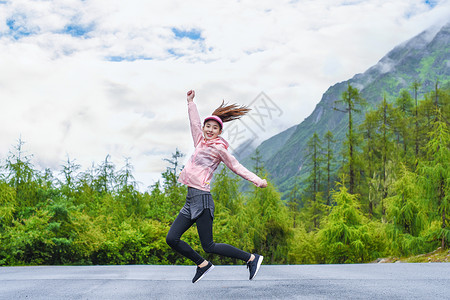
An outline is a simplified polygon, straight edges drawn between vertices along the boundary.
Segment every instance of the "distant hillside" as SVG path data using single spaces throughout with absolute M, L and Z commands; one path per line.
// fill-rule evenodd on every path
M 375 107 L 382 99 L 384 94 L 388 95 L 388 100 L 392 102 L 402 89 L 411 90 L 410 86 L 415 79 L 422 83 L 419 97 L 433 89 L 437 79 L 442 83 L 448 82 L 450 78 L 450 22 L 441 28 L 430 29 L 403 43 L 393 49 L 375 65 L 362 74 L 358 74 L 349 80 L 332 85 L 323 95 L 312 114 L 301 123 L 265 141 L 257 147 L 262 155 L 266 168 L 270 174 L 272 179 L 279 187 L 282 192 L 290 189 L 298 177 L 302 178 L 307 175 L 303 167 L 305 162 L 306 145 L 313 133 L 317 132 L 321 138 L 329 130 L 333 133 L 336 140 L 335 148 L 336 154 L 344 141 L 347 128 L 347 119 L 345 114 L 334 110 L 334 101 L 339 100 L 343 91 L 351 84 L 359 89 L 362 96 L 368 103 L 367 109 Z M 364 112 L 356 116 L 355 122 L 357 126 L 364 117 Z M 251 165 L 249 158 L 242 161 L 247 165 Z

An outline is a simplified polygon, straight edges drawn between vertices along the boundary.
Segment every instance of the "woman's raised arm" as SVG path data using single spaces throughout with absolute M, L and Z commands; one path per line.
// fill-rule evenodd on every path
M 201 121 L 198 112 L 197 108 L 193 100 L 195 96 L 195 90 L 191 90 L 187 92 L 187 94 L 188 112 L 192 137 L 193 137 L 194 145 L 196 147 L 203 137 Z

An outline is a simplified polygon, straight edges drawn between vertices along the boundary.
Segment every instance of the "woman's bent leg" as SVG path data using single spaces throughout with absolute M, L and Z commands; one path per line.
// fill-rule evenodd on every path
M 194 222 L 185 216 L 180 213 L 175 220 L 172 225 L 166 237 L 166 241 L 169 246 L 174 250 L 191 260 L 197 265 L 201 264 L 205 260 L 185 242 L 180 239 L 184 232 L 192 226 Z
M 251 254 L 230 245 L 221 243 L 214 243 L 213 239 L 212 226 L 213 220 L 209 209 L 205 209 L 198 219 L 196 220 L 197 228 L 201 242 L 203 248 L 205 252 L 209 253 L 213 253 L 228 257 L 240 259 L 247 262 L 250 258 Z

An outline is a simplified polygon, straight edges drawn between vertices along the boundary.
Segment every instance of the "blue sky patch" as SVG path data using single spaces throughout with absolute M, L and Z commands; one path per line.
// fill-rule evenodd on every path
M 76 24 L 68 24 L 70 25 L 66 25 L 63 32 L 69 34 L 74 37 L 81 37 L 86 36 L 89 32 L 93 30 L 93 25 L 85 26 L 80 25 Z
M 204 40 L 201 35 L 201 31 L 197 29 L 185 30 L 183 30 L 175 28 L 171 28 L 172 32 L 174 33 L 175 37 L 180 39 L 185 38 L 187 38 L 193 40 Z
M 438 1 L 434 0 L 425 0 L 425 5 L 426 3 L 429 7 L 434 8 L 437 4 Z
M 106 60 L 114 62 L 130 61 L 143 60 L 153 60 L 153 58 L 144 56 L 109 56 L 105 58 L 107 59 Z
M 23 37 L 29 36 L 37 32 L 36 28 L 35 30 L 34 30 L 26 26 L 25 22 L 24 22 L 26 18 L 24 16 L 18 15 L 14 18 L 10 18 L 6 20 L 6 24 L 8 27 L 10 32 L 9 32 L 12 37 L 17 40 Z
M 182 57 L 185 56 L 181 53 L 177 51 L 179 50 L 172 48 L 171 48 L 167 50 L 168 53 L 173 56 L 178 57 Z

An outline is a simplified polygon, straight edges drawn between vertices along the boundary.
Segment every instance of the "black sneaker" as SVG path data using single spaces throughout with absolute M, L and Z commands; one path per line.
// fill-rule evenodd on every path
M 196 283 L 198 281 L 208 272 L 214 268 L 214 265 L 210 262 L 208 262 L 208 265 L 204 267 L 200 268 L 201 267 L 197 267 L 195 276 L 194 277 L 192 280 L 192 283 Z
M 255 277 L 259 270 L 262 262 L 263 260 L 263 256 L 256 254 L 254 254 L 255 257 L 253 261 L 247 263 L 247 268 L 249 269 L 250 275 L 249 280 L 251 280 Z

